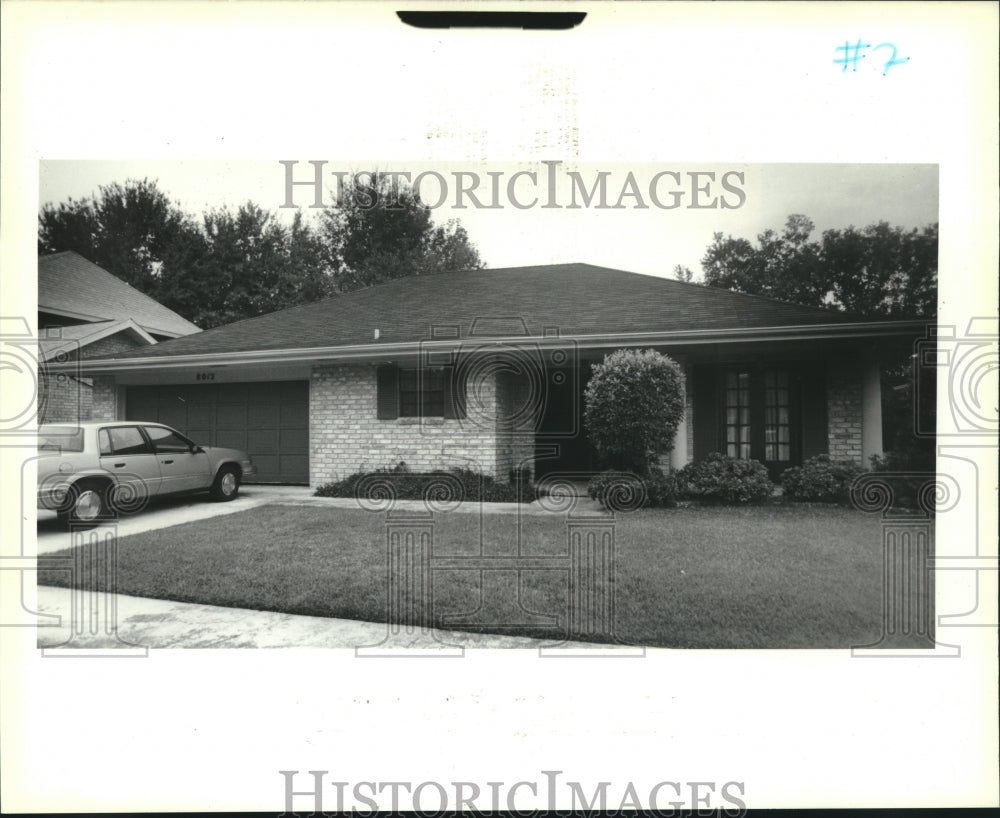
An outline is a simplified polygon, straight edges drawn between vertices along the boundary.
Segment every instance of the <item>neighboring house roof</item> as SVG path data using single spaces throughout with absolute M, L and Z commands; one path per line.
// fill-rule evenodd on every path
M 584 264 L 570 264 L 480 270 L 409 277 L 226 325 L 152 346 L 117 354 L 106 361 L 157 364 L 197 361 L 284 360 L 295 354 L 299 359 L 382 355 L 414 349 L 430 340 L 525 338 L 567 339 L 592 348 L 620 343 L 643 344 L 676 341 L 870 336 L 900 329 L 900 322 L 873 322 L 833 310 L 803 307 L 764 297 Z
M 148 333 L 173 338 L 200 332 L 200 328 L 72 250 L 39 257 L 38 268 L 38 311 L 89 322 L 131 319 Z
M 60 356 L 72 356 L 76 352 L 96 342 L 121 332 L 128 334 L 144 345 L 152 345 L 158 342 L 133 321 L 128 319 L 123 321 L 107 321 L 82 324 L 40 330 L 39 344 L 41 360 L 48 361 Z

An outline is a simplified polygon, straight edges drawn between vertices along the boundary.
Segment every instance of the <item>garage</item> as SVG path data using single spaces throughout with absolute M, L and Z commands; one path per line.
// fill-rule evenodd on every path
M 177 429 L 200 444 L 245 449 L 258 467 L 254 483 L 309 484 L 308 381 L 258 382 L 186 385 L 127 386 L 125 419 L 159 422 Z

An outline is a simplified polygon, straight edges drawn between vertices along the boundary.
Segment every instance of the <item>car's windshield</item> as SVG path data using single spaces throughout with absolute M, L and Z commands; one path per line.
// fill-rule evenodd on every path
M 82 452 L 84 448 L 83 428 L 75 426 L 41 425 L 38 432 L 38 450 L 60 451 L 67 452 Z

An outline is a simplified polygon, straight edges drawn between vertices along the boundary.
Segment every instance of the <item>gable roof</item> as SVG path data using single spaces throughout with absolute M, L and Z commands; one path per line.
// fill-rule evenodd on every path
M 74 251 L 66 251 L 38 257 L 38 310 L 88 322 L 131 319 L 149 333 L 173 338 L 199 332 L 199 327 L 85 258 Z
M 39 344 L 40 358 L 44 361 L 50 360 L 61 354 L 69 355 L 98 341 L 121 332 L 127 333 L 144 345 L 152 345 L 158 342 L 131 319 L 121 321 L 108 321 L 87 323 L 49 329 L 40 329 Z
M 873 322 L 833 310 L 805 307 L 717 288 L 579 263 L 415 275 L 207 330 L 152 346 L 123 352 L 105 360 L 162 362 L 198 359 L 219 361 L 255 358 L 278 360 L 296 350 L 300 357 L 347 357 L 352 354 L 377 355 L 414 348 L 430 340 L 547 338 L 554 335 L 580 344 L 649 343 L 675 338 L 694 342 L 703 338 L 794 337 L 813 328 L 815 338 L 873 334 L 894 322 Z

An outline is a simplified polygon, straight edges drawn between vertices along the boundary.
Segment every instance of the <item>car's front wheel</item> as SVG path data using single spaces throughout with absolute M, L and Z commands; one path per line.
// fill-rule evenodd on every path
M 111 506 L 109 502 L 109 486 L 98 482 L 85 481 L 70 487 L 68 494 L 68 502 L 64 511 L 60 513 L 60 517 L 68 524 L 79 525 L 96 525 L 102 521 L 113 517 Z
M 240 472 L 235 466 L 224 466 L 218 473 L 211 489 L 211 496 L 218 501 L 229 501 L 235 499 L 238 494 L 240 486 Z

